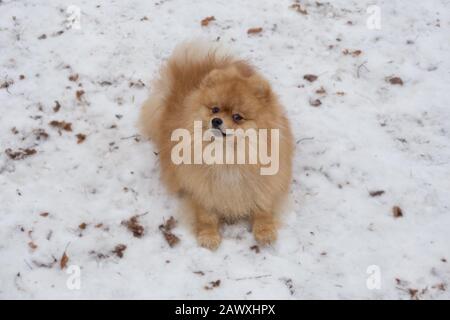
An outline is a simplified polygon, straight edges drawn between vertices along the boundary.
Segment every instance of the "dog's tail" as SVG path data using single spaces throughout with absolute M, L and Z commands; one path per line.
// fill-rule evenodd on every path
M 151 95 L 143 104 L 141 111 L 139 126 L 143 135 L 153 140 L 157 140 L 160 131 L 158 127 L 164 109 L 167 104 L 179 104 L 183 101 L 176 101 L 176 97 L 182 98 L 194 88 L 199 85 L 200 81 L 212 70 L 227 64 L 233 59 L 231 54 L 216 42 L 212 42 L 202 39 L 197 39 L 182 43 L 176 47 L 168 60 L 161 69 L 159 76 L 151 85 Z

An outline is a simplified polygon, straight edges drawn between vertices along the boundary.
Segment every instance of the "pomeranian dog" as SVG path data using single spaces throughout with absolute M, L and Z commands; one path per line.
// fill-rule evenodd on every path
M 143 104 L 139 120 L 142 133 L 154 142 L 159 152 L 162 179 L 168 190 L 184 197 L 194 215 L 196 235 L 199 245 L 214 250 L 221 244 L 220 222 L 232 222 L 242 218 L 250 219 L 255 240 L 262 245 L 273 243 L 277 237 L 278 220 L 276 213 L 289 190 L 291 180 L 294 143 L 289 123 L 279 102 L 268 81 L 249 63 L 234 56 L 218 45 L 197 39 L 177 46 L 171 56 L 162 67 L 158 78 L 153 82 L 151 95 Z M 225 161 L 196 161 L 195 151 L 205 152 L 208 146 L 220 142 L 222 147 L 214 149 L 217 154 L 224 153 L 231 156 Z M 180 150 L 178 138 L 180 131 L 188 134 L 186 144 L 192 150 L 182 149 L 185 162 L 174 161 L 174 149 Z M 209 139 L 197 141 L 196 129 L 214 132 Z M 244 156 L 236 163 L 237 140 L 244 141 Z M 269 132 L 256 143 L 249 141 L 264 129 Z M 277 163 L 264 173 L 263 169 L 269 169 L 268 158 Z M 267 151 L 256 155 L 251 163 L 252 154 L 258 150 Z M 257 134 L 246 134 L 253 129 Z

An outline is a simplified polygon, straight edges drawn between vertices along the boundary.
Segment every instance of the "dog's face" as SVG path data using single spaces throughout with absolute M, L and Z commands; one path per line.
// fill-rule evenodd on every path
M 186 116 L 191 122 L 201 120 L 204 129 L 217 129 L 225 136 L 227 133 L 227 129 L 241 129 L 245 130 L 249 129 L 272 128 L 271 124 L 276 116 L 271 100 L 274 99 L 269 85 L 267 81 L 258 76 L 249 66 L 244 63 L 238 62 L 233 65 L 225 69 L 217 69 L 210 72 L 202 81 L 198 89 L 187 99 L 186 108 Z

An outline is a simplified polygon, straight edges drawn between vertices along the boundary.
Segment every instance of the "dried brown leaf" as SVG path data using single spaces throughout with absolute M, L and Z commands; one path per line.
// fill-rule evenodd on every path
M 255 253 L 260 253 L 260 249 L 258 245 L 254 245 L 250 247 L 250 251 L 251 250 L 255 251 Z
M 27 149 L 20 148 L 16 151 L 13 151 L 13 150 L 9 148 L 5 150 L 5 153 L 13 160 L 21 160 L 29 156 L 36 154 L 38 152 L 34 149 L 26 148 Z
M 2 88 L 8 89 L 10 85 L 11 86 L 13 83 L 14 85 L 14 80 L 10 79 L 5 80 L 3 83 L 0 84 L 0 89 L 4 89 Z
M 84 222 L 82 223 L 78 226 L 79 229 L 84 230 L 86 229 L 87 225 L 88 224 Z
M 402 209 L 398 206 L 394 206 L 392 209 L 393 215 L 396 218 L 403 217 L 403 213 Z
M 247 30 L 247 34 L 258 34 L 262 32 L 263 30 L 263 28 L 261 27 L 254 27 L 256 28 L 251 28 Z
M 76 97 L 78 101 L 81 101 L 82 98 L 85 93 L 85 91 L 83 90 L 77 90 L 76 93 Z
M 354 50 L 352 51 L 348 49 L 345 49 L 341 52 L 345 55 L 351 55 L 352 57 L 356 57 L 360 55 L 363 52 L 360 50 Z
M 290 8 L 304 15 L 307 15 L 308 13 L 306 9 L 302 7 L 299 3 L 295 3 L 290 6 Z
M 209 282 L 209 285 L 204 286 L 205 290 L 213 290 L 211 289 L 216 288 L 220 286 L 221 282 L 220 278 L 219 280 Z
M 66 267 L 69 260 L 69 258 L 65 251 L 64 252 L 60 260 L 60 268 L 63 269 Z
M 317 75 L 309 74 L 305 74 L 303 78 L 308 81 L 311 82 L 315 82 L 313 81 L 317 80 L 318 76 Z
M 138 81 L 130 81 L 129 84 L 130 89 L 132 87 L 141 88 L 145 87 L 145 86 L 144 82 L 140 79 L 136 80 Z
M 116 246 L 112 252 L 118 256 L 120 258 L 122 258 L 124 254 L 123 253 L 127 248 L 127 246 L 123 244 L 120 244 L 116 245 Z
M 159 230 L 163 233 L 165 239 L 169 245 L 170 247 L 174 247 L 180 240 L 176 235 L 171 232 L 171 231 L 176 225 L 177 221 L 171 216 L 165 223 L 159 226 Z
M 128 220 L 122 221 L 122 225 L 126 226 L 128 229 L 128 230 L 132 232 L 134 237 L 141 238 L 144 233 L 144 228 L 143 226 L 139 224 L 137 215 L 135 215 Z
M 322 104 L 320 100 L 321 99 L 313 99 L 315 100 L 310 100 L 309 102 L 311 106 L 316 107 L 320 106 Z
M 369 194 L 371 197 L 377 197 L 382 195 L 386 192 L 383 190 L 377 190 L 375 191 L 370 191 Z
M 399 77 L 391 77 L 389 78 L 388 79 L 389 83 L 393 85 L 399 85 L 403 86 L 403 82 L 401 78 Z
M 34 250 L 38 248 L 38 246 L 32 241 L 31 240 L 28 244 L 31 249 Z
M 60 103 L 56 100 L 55 103 L 55 107 L 54 105 L 53 110 L 55 113 L 59 111 L 61 107 Z
M 79 74 L 75 73 L 77 74 L 74 74 L 70 75 L 68 79 L 71 81 L 76 82 L 79 78 Z
M 211 22 L 216 20 L 214 16 L 208 16 L 210 17 L 205 17 L 205 18 L 201 20 L 201 26 L 208 26 L 210 22 Z
M 50 122 L 49 125 L 55 128 L 57 128 L 61 130 L 68 131 L 72 131 L 72 124 L 68 122 L 62 121 L 61 121 L 54 120 Z
M 44 140 L 48 138 L 49 136 L 49 134 L 43 129 L 40 128 L 38 129 L 33 130 L 33 134 L 34 134 L 37 140 Z
M 77 133 L 79 134 L 76 134 L 77 142 L 77 144 L 79 144 L 85 141 L 86 137 L 86 135 L 81 133 Z
M 320 88 L 316 90 L 316 94 L 324 95 L 326 94 L 326 90 L 322 87 L 320 87 Z

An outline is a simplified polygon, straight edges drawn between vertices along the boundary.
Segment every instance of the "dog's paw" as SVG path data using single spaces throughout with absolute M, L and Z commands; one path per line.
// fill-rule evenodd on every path
M 257 242 L 262 245 L 269 245 L 275 242 L 277 238 L 277 231 L 276 227 L 274 223 L 255 223 L 253 226 L 253 231 L 254 237 Z
M 221 237 L 218 231 L 212 230 L 203 230 L 197 233 L 197 240 L 200 246 L 212 250 L 216 250 L 219 246 L 221 242 Z

